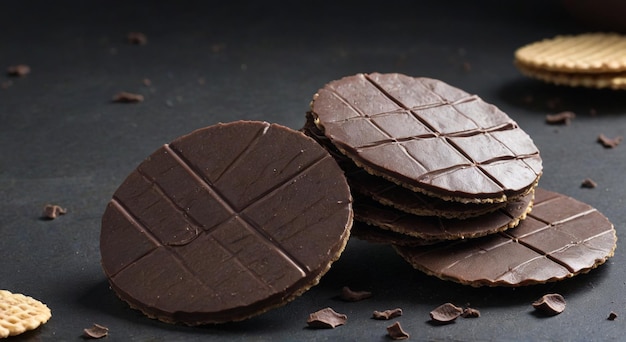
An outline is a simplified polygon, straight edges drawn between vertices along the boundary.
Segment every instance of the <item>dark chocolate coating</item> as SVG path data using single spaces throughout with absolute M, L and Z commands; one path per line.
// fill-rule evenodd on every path
M 333 158 L 313 140 L 301 133 L 279 125 L 263 122 L 239 121 L 200 129 L 161 147 L 137 167 L 116 191 L 103 216 L 100 243 L 103 267 L 112 287 L 121 298 L 150 317 L 169 322 L 178 322 L 191 325 L 241 320 L 284 304 L 317 283 L 345 247 L 352 221 L 351 197 L 345 177 Z
M 593 207 L 564 195 L 537 188 L 533 210 L 517 227 L 500 233 L 477 239 L 415 248 L 396 247 L 397 252 L 417 269 L 440 278 L 474 286 L 516 286 L 536 284 L 555 281 L 571 277 L 577 274 L 587 272 L 601 264 L 613 255 L 617 239 L 615 230 L 611 222 Z
M 359 167 L 349 158 L 340 152 L 330 141 L 315 125 L 309 112 L 305 126 L 300 130 L 314 139 L 328 150 L 338 163 L 345 173 L 352 191 L 371 198 L 381 203 L 411 214 L 423 216 L 438 216 L 446 218 L 466 218 L 488 213 L 504 207 L 506 203 L 463 203 L 426 195 L 422 193 L 416 192 L 380 177 L 370 174 L 364 169 Z
M 502 111 L 478 97 L 434 79 L 409 77 L 401 74 L 359 74 L 331 82 L 318 91 L 310 107 L 316 124 L 339 150 L 369 171 L 406 187 L 438 197 L 449 198 L 464 202 L 500 202 L 525 194 L 537 183 L 542 171 L 542 163 L 538 150 L 529 136 L 510 118 Z

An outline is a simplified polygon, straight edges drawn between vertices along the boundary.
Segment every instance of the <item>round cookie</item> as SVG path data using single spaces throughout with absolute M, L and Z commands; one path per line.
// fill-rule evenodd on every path
M 434 79 L 409 77 L 405 75 L 372 73 L 349 76 L 329 83 L 317 92 L 311 104 L 311 114 L 316 125 L 341 152 L 367 171 L 415 191 L 435 197 L 466 203 L 479 203 L 502 202 L 528 193 L 536 184 L 542 172 L 542 164 L 538 149 L 527 134 L 510 118 L 496 107 L 483 101 L 478 97 Z
M 430 275 L 472 286 L 522 286 L 557 281 L 587 272 L 605 262 L 609 257 L 613 256 L 617 241 L 616 232 L 612 223 L 593 207 L 564 195 L 537 188 L 533 211 L 516 228 L 482 238 L 415 248 L 395 246 L 396 251 L 414 267 Z
M 516 226 L 520 221 L 525 219 L 528 212 L 532 211 L 534 194 L 533 190 L 529 194 L 506 203 L 504 207 L 489 213 L 465 219 L 450 219 L 434 216 L 419 216 L 406 213 L 391 207 L 382 205 L 366 197 L 356 196 L 353 207 L 356 220 L 387 230 L 424 240 L 436 242 L 444 240 L 451 240 L 475 238 L 503 231 Z
M 301 133 L 279 125 L 252 121 L 239 121 L 203 128 L 181 137 L 155 151 L 132 172 L 115 192 L 102 218 L 100 245 L 103 269 L 113 289 L 121 299 L 148 316 L 166 322 L 194 325 L 242 320 L 286 303 L 316 284 L 342 252 L 348 239 L 352 220 L 351 195 L 342 171 L 332 157 L 315 141 Z
M 573 73 L 612 73 L 626 71 L 626 36 L 613 33 L 587 33 L 578 35 L 560 35 L 552 38 L 529 44 L 518 49 L 515 53 L 515 61 L 525 67 L 547 71 Z
M 5 338 L 18 335 L 30 330 L 33 330 L 46 323 L 51 317 L 51 310 L 43 303 L 31 297 L 5 290 L 0 290 L 0 338 Z

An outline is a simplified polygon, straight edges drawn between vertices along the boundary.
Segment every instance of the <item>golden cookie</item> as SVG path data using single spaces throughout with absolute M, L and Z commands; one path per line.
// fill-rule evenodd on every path
M 579 35 L 563 35 L 529 44 L 518 49 L 515 53 L 515 63 L 525 67 L 556 72 L 581 73 L 590 73 L 594 74 L 601 73 L 626 71 L 626 36 L 613 33 L 588 33 Z
M 4 338 L 21 334 L 29 330 L 33 330 L 45 323 L 51 318 L 51 310 L 43 303 L 31 297 L 13 293 L 6 290 L 0 290 L 0 338 Z

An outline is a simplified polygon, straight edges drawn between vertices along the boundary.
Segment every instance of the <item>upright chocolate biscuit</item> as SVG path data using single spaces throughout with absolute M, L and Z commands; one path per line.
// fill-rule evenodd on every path
M 617 241 L 616 232 L 611 222 L 593 207 L 564 195 L 537 188 L 533 211 L 514 229 L 481 238 L 430 246 L 409 248 L 405 247 L 395 247 L 399 254 L 417 269 L 440 278 L 474 286 L 517 286 L 537 284 L 561 280 L 586 272 L 604 263 L 609 257 L 613 256 Z
M 179 322 L 191 325 L 242 320 L 286 303 L 313 286 L 339 256 L 346 244 L 352 221 L 351 196 L 343 173 L 334 160 L 319 144 L 301 133 L 276 124 L 240 121 L 200 129 L 161 147 L 137 167 L 116 191 L 103 216 L 100 243 L 103 267 L 112 287 L 120 298 L 149 316 L 167 322 Z
M 311 104 L 311 112 L 317 126 L 339 150 L 369 172 L 416 191 L 437 197 L 463 202 L 502 202 L 528 193 L 536 184 L 542 172 L 542 163 L 538 150 L 530 138 L 515 122 L 499 109 L 475 96 L 437 80 L 426 78 L 414 78 L 399 74 L 374 74 L 359 74 L 331 82 L 318 91 Z

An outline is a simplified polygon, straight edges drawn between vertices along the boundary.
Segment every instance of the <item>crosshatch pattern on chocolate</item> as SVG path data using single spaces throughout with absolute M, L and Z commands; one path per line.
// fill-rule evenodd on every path
M 565 279 L 590 270 L 605 262 L 614 253 L 617 239 L 615 229 L 608 219 L 593 207 L 569 197 L 542 189 L 537 187 L 534 209 L 516 228 L 482 238 L 425 247 L 408 248 L 396 246 L 396 251 L 416 268 L 436 277 L 475 286 L 516 286 L 537 284 Z
M 282 304 L 284 296 L 293 296 L 327 269 L 335 253 L 343 250 L 352 216 L 349 191 L 341 170 L 329 154 L 313 141 L 300 133 L 265 124 L 252 123 L 247 125 L 224 125 L 197 131 L 160 148 L 141 164 L 116 191 L 104 215 L 101 242 L 103 265 L 114 289 L 127 301 L 146 304 L 146 314 L 159 317 L 163 307 L 185 312 L 209 313 L 199 322 L 222 321 L 221 313 L 238 307 L 240 319 L 260 309 L 258 303 L 267 300 Z M 230 133 L 241 139 L 241 143 L 227 148 L 212 141 Z M 284 140 L 280 157 L 268 148 L 277 139 Z M 189 304 L 189 296 L 203 299 Z M 184 291 L 169 291 L 175 287 L 188 289 Z M 226 134 L 219 130 L 240 130 Z M 253 305 L 249 310 L 243 309 L 246 305 Z M 315 213 L 314 219 L 307 212 Z M 178 318 L 164 317 L 174 321 Z
M 463 202 L 481 198 L 491 201 L 506 201 L 508 196 L 518 196 L 528 191 L 537 181 L 542 170 L 539 152 L 528 135 L 520 129 L 516 123 L 496 107 L 475 96 L 436 80 L 424 78 L 414 78 L 397 74 L 375 74 L 360 74 L 329 83 L 317 93 L 312 104 L 312 111 L 317 124 L 339 149 L 363 167 L 380 176 L 388 177 L 401 184 L 438 197 L 447 196 L 460 197 Z M 516 177 L 506 177 L 512 174 Z

